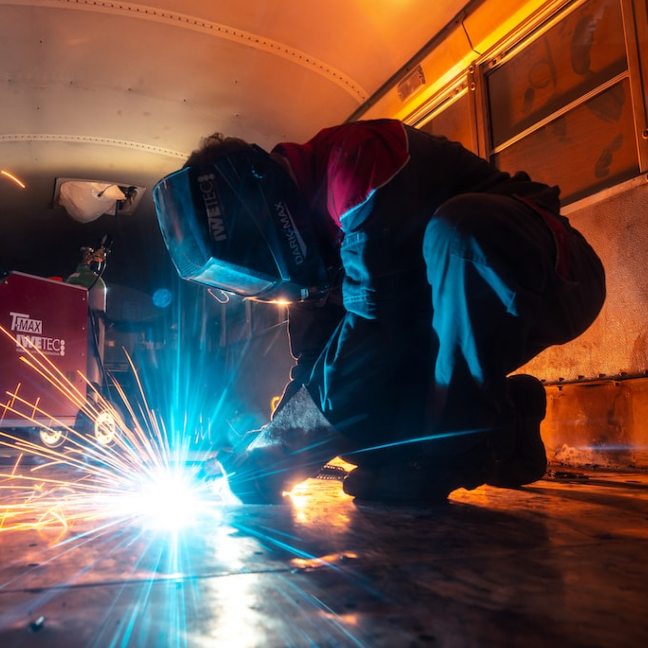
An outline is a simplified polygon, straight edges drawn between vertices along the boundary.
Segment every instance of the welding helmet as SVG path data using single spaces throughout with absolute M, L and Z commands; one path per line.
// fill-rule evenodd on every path
M 305 203 L 290 175 L 262 149 L 254 144 L 242 150 L 236 150 L 208 162 L 186 167 L 163 178 L 153 189 L 153 198 L 162 235 L 175 267 L 182 278 L 262 301 L 298 301 L 322 297 L 328 289 L 327 274 L 314 237 L 306 219 Z

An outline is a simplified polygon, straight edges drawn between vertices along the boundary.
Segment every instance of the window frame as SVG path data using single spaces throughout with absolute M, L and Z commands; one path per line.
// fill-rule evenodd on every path
M 488 99 L 488 76 L 540 38 L 590 0 L 561 0 L 554 2 L 550 1 L 525 21 L 511 30 L 500 42 L 486 52 L 479 54 L 470 66 L 423 104 L 416 108 L 404 121 L 418 128 L 432 120 L 467 92 L 470 96 L 470 126 L 473 150 L 486 159 L 491 159 L 502 151 L 623 80 L 628 78 L 630 90 L 630 104 L 635 135 L 635 144 L 639 175 L 613 186 L 624 186 L 629 182 L 636 185 L 636 178 L 646 174 L 648 170 L 648 2 L 644 0 L 616 0 L 620 5 L 626 50 L 627 69 L 566 103 L 496 146 L 492 145 L 490 110 Z M 574 202 L 590 201 L 603 192 L 607 192 L 614 187 L 595 187 Z

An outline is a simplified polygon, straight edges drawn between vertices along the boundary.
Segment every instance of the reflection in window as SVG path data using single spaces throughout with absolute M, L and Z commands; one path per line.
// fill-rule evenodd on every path
M 636 148 L 636 136 L 633 123 L 629 84 L 627 78 L 552 121 L 494 156 L 493 160 L 499 168 L 511 172 L 525 170 L 536 180 L 560 185 L 563 203 L 571 202 L 602 189 L 624 181 L 639 173 Z
M 492 145 L 496 148 L 522 131 L 627 70 L 627 63 L 622 14 L 619 0 L 590 0 L 568 15 L 549 30 L 487 76 L 488 99 L 491 117 Z
M 470 107 L 470 96 L 468 92 L 464 92 L 443 110 L 437 114 L 431 119 L 419 126 L 420 130 L 435 135 L 441 135 L 453 141 L 459 142 L 468 149 L 476 152 L 476 143 L 474 142 L 473 131 Z

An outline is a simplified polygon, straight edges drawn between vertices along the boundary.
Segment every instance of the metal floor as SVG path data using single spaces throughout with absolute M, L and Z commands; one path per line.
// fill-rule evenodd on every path
M 300 486 L 286 505 L 270 507 L 216 506 L 208 520 L 178 535 L 143 529 L 133 521 L 104 525 L 85 519 L 68 528 L 0 532 L 0 647 L 193 647 L 278 648 L 299 647 L 462 648 L 474 647 L 635 648 L 648 646 L 648 477 L 641 475 L 578 473 L 545 480 L 515 492 L 484 487 L 472 492 L 456 491 L 447 505 L 424 508 L 387 507 L 358 504 L 342 493 L 340 482 L 312 480 Z

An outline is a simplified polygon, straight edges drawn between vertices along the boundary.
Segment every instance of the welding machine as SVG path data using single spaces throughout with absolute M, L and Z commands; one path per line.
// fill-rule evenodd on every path
M 87 386 L 80 374 L 86 372 L 88 339 L 87 332 L 87 290 L 81 287 L 17 272 L 10 272 L 0 283 L 0 325 L 4 330 L 0 332 L 0 428 L 35 428 L 44 430 L 41 440 L 48 445 L 56 445 L 56 429 L 74 425 L 80 408 L 78 403 L 62 394 L 55 381 L 47 378 L 31 365 L 55 366 L 61 382 L 85 396 Z
M 92 327 L 93 306 L 89 285 L 78 285 L 81 281 L 66 282 L 34 276 L 19 272 L 8 272 L 0 280 L 0 430 L 26 429 L 38 431 L 40 442 L 49 447 L 57 447 L 66 441 L 68 428 L 79 427 L 84 407 L 90 398 L 95 399 L 97 386 L 93 370 L 96 363 L 96 334 Z M 93 420 L 95 440 L 105 446 L 115 439 L 116 423 L 109 409 L 104 412 L 93 408 L 97 413 Z

